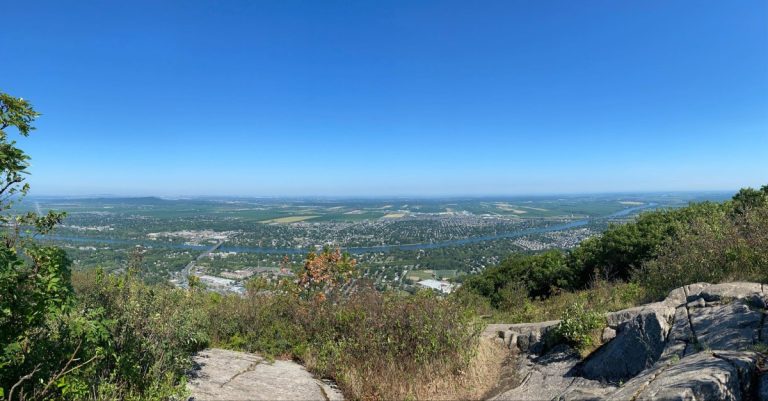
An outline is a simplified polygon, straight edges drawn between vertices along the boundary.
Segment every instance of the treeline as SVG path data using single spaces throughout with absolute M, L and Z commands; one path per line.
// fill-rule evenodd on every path
M 664 297 L 669 290 L 697 281 L 717 282 L 739 280 L 768 281 L 768 184 L 759 190 L 748 188 L 740 190 L 731 200 L 721 203 L 704 202 L 677 209 L 652 211 L 641 214 L 634 222 L 610 226 L 602 235 L 588 239 L 570 251 L 555 250 L 533 255 L 512 255 L 501 263 L 464 280 L 463 292 L 483 297 L 496 310 L 507 310 L 520 306 L 524 300 L 543 300 L 566 291 L 581 291 L 589 289 L 597 283 L 628 283 L 640 287 L 632 287 L 635 294 L 643 293 L 643 301 Z

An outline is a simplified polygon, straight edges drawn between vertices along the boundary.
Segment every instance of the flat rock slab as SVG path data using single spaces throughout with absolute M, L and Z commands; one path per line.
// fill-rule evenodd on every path
M 207 349 L 195 355 L 194 360 L 196 367 L 190 373 L 187 387 L 191 393 L 190 400 L 205 401 L 288 400 L 303 400 L 336 401 L 344 400 L 342 394 L 336 389 L 312 376 L 303 366 L 291 361 L 278 361 L 270 362 L 255 354 L 218 349 Z
M 615 388 L 614 387 L 573 375 L 573 371 L 579 360 L 578 354 L 568 347 L 558 346 L 546 355 L 533 358 L 529 356 L 521 355 L 517 360 L 517 368 L 518 380 L 515 387 L 492 398 L 493 401 L 529 401 L 552 400 L 576 400 L 589 399 L 589 397 L 599 398 Z

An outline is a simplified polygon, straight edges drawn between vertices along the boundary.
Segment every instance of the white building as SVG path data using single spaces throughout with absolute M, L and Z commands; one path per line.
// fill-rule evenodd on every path
M 433 289 L 441 292 L 447 294 L 452 292 L 454 285 L 446 281 L 440 281 L 432 279 L 427 279 L 418 282 L 417 284 L 423 287 Z

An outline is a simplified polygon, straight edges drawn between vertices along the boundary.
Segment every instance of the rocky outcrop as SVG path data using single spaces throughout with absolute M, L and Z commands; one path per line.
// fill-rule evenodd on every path
M 529 323 L 508 325 L 502 324 L 497 324 L 491 325 L 485 330 L 485 334 L 492 337 L 496 337 L 508 347 L 516 350 L 538 354 L 544 349 L 544 340 L 546 333 L 557 325 L 560 321 L 549 321 L 545 322 Z
M 195 367 L 189 374 L 190 378 L 187 387 L 191 394 L 190 401 L 220 401 L 227 400 L 234 401 L 257 400 L 299 400 L 340 401 L 344 398 L 337 389 L 322 381 L 316 379 L 300 365 L 290 361 L 276 361 L 270 362 L 255 354 L 218 349 L 207 349 L 194 356 Z
M 585 378 L 615 382 L 633 377 L 643 370 L 652 366 L 660 357 L 664 349 L 669 326 L 668 319 L 665 312 L 656 310 L 642 310 L 625 321 L 617 324 L 615 329 L 617 334 L 614 338 L 594 353 L 582 366 L 582 373 Z
M 676 363 L 666 363 L 648 371 L 630 381 L 606 398 L 610 400 L 726 400 L 732 401 L 750 399 L 754 391 L 752 383 L 757 369 L 758 355 L 754 352 L 723 351 L 721 352 L 699 352 L 683 359 Z
M 716 284 L 698 283 L 676 289 L 663 301 L 606 315 L 607 326 L 602 336 L 605 343 L 584 360 L 563 344 L 548 350 L 544 348 L 546 332 L 555 326 L 558 321 L 523 325 L 493 325 L 495 336 L 517 354 L 517 379 L 508 390 L 496 396 L 496 400 L 761 400 L 768 401 L 768 375 L 762 372 L 768 341 L 768 329 L 765 324 L 768 286 L 754 283 L 738 283 Z

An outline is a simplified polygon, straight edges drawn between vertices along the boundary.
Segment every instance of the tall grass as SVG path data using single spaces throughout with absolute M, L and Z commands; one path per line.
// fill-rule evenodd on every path
M 443 378 L 454 384 L 467 380 L 467 373 L 476 361 L 478 354 L 480 325 L 470 309 L 452 300 L 440 298 L 429 292 L 408 296 L 381 293 L 372 289 L 366 289 L 345 297 L 332 297 L 327 300 L 303 299 L 281 291 L 252 293 L 244 297 L 204 294 L 210 324 L 208 332 L 214 345 L 261 353 L 273 357 L 298 359 L 317 375 L 335 380 L 350 399 L 391 399 L 418 398 L 431 393 L 425 389 Z
M 115 373 L 112 378 L 104 377 L 96 392 L 122 398 L 127 394 L 146 394 L 149 399 L 160 393 L 147 390 L 154 384 L 163 383 L 164 394 L 178 394 L 183 387 L 183 371 L 190 366 L 190 355 L 205 345 L 259 353 L 270 358 L 288 358 L 300 361 L 318 376 L 335 380 L 348 399 L 478 399 L 495 382 L 493 378 L 505 353 L 480 340 L 481 325 L 471 309 L 453 299 L 441 298 L 428 291 L 409 296 L 381 293 L 369 287 L 346 297 L 329 296 L 324 302 L 315 297 L 301 297 L 294 293 L 277 288 L 250 292 L 246 296 L 224 295 L 197 290 L 188 291 L 162 286 L 145 284 L 131 275 L 111 276 L 77 273 L 74 282 L 79 301 L 86 308 L 98 308 L 110 327 L 109 340 L 115 345 L 114 356 L 105 367 Z

